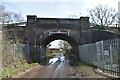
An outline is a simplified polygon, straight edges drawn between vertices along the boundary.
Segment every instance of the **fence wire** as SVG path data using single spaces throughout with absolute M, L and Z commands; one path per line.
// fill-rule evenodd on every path
M 92 64 L 98 66 L 98 70 L 99 69 L 106 73 L 116 76 L 118 75 L 119 71 L 118 57 L 119 55 L 118 56 L 119 52 L 119 44 L 118 46 L 119 42 L 119 40 L 117 37 L 116 39 L 106 40 L 97 42 L 92 44 L 88 44 L 80 46 L 79 51 L 80 49 L 81 60 L 86 62 L 90 64 Z
M 118 46 L 119 48 L 118 43 L 118 39 L 111 39 L 113 40 L 109 40 L 101 41 L 96 43 L 97 45 L 97 56 L 98 68 L 107 73 L 117 76 L 118 72 L 119 72 L 118 57 L 118 50 L 119 50 Z
M 94 44 L 89 44 L 83 45 L 79 47 L 80 51 L 80 59 L 90 64 L 97 65 L 97 56 L 96 58 L 97 54 L 96 55 L 97 50 L 96 43 L 92 43 Z
M 2 46 L 3 50 L 2 48 L 2 62 L 3 66 L 2 64 L 3 67 L 11 66 L 15 65 L 15 63 L 23 60 L 27 60 L 25 59 L 29 57 L 29 45 L 25 44 L 5 44 L 3 45 Z

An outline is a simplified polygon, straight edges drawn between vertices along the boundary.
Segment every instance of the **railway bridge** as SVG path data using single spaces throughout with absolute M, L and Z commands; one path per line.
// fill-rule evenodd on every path
M 91 30 L 90 27 L 89 21 L 89 17 L 80 17 L 79 19 L 61 18 L 39 18 L 35 15 L 28 15 L 27 18 L 27 23 L 24 29 L 24 40 L 28 42 L 30 47 L 30 56 L 35 62 L 39 62 L 41 57 L 42 57 L 46 56 L 46 46 L 51 42 L 58 39 L 64 40 L 71 44 L 71 45 L 73 48 L 74 53 L 73 54 L 75 59 L 80 59 L 79 56 L 79 46 L 85 44 L 87 44 L 99 41 L 99 40 L 110 39 L 115 37 L 115 34 L 106 31 L 98 30 Z

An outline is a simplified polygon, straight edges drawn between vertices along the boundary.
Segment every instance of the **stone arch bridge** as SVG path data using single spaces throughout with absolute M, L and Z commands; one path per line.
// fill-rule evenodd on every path
M 28 42 L 30 46 L 30 56 L 35 62 L 39 62 L 41 57 L 44 57 L 46 55 L 45 50 L 46 50 L 46 46 L 52 41 L 59 39 L 60 39 L 64 40 L 68 42 L 72 45 L 74 53 L 73 54 L 75 59 L 79 59 L 79 47 L 80 45 L 92 43 L 97 41 L 106 39 L 110 39 L 115 37 L 115 35 L 116 34 L 105 31 L 99 30 L 91 30 L 90 27 L 89 21 L 89 17 L 80 17 L 80 19 L 76 19 L 62 18 L 37 18 L 37 16 L 33 15 L 28 15 L 27 18 L 27 23 L 25 27 L 24 28 L 24 40 Z

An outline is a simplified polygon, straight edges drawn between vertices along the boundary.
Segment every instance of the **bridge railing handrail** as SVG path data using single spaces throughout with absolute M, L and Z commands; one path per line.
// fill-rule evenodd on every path
M 68 36 L 70 31 L 68 30 L 50 30 L 48 31 L 49 35 L 58 33 L 63 34 L 67 34 Z

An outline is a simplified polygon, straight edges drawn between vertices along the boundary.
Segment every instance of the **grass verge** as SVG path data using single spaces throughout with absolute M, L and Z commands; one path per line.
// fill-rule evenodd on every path
M 25 70 L 38 65 L 40 64 L 36 63 L 30 63 L 32 64 L 24 63 L 20 63 L 22 64 L 18 64 L 18 65 L 14 67 L 15 66 L 4 68 L 2 72 L 2 78 L 9 78 L 14 75 L 20 72 L 26 71 Z

